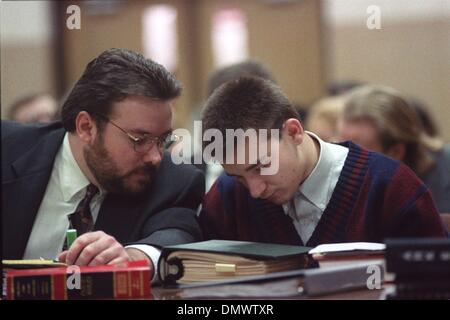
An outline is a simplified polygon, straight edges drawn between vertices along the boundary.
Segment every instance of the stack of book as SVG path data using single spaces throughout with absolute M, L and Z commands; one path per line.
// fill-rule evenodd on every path
M 379 271 L 376 290 L 384 280 L 383 267 L 379 260 L 384 248 L 383 244 L 363 244 L 359 243 L 345 244 L 334 244 L 330 247 L 318 247 L 314 251 L 307 247 L 277 244 L 240 241 L 218 240 L 210 240 L 194 243 L 164 247 L 159 262 L 158 273 L 165 290 L 159 291 L 161 299 L 236 298 L 280 298 L 306 296 L 319 296 L 337 292 L 368 288 L 371 284 L 371 276 L 369 266 L 376 266 Z M 318 256 L 337 259 L 341 262 L 343 257 L 351 257 L 352 262 L 356 259 L 357 263 L 348 263 L 318 268 L 318 263 L 312 257 L 320 258 L 319 264 L 325 261 Z M 363 256 L 370 255 L 370 263 L 359 259 Z
M 3 287 L 2 298 L 8 300 L 59 300 L 82 299 L 114 299 L 151 298 L 150 292 L 151 270 L 147 261 L 134 261 L 115 266 L 68 266 L 64 264 L 45 260 L 2 260 L 3 272 Z
M 388 271 L 395 274 L 395 290 L 386 297 L 390 299 L 450 299 L 450 239 L 433 239 L 394 239 L 386 241 L 386 266 Z
M 310 267 L 308 252 L 311 248 L 298 246 L 240 241 L 218 240 L 210 240 L 206 241 L 172 246 L 163 247 L 159 262 L 158 273 L 162 284 L 184 284 L 200 282 L 233 279 L 241 277 L 261 275 L 277 272 L 302 269 Z

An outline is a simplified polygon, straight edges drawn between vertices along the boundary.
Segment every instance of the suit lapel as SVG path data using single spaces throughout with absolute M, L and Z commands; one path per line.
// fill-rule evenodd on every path
M 19 158 L 11 165 L 11 169 L 17 178 L 2 182 L 2 201 L 3 219 L 2 223 L 3 245 L 3 253 L 5 257 L 12 258 L 22 258 L 33 224 L 48 183 L 53 166 L 54 159 L 61 144 L 65 131 L 62 129 L 52 132 L 46 136 L 37 144 L 31 149 Z

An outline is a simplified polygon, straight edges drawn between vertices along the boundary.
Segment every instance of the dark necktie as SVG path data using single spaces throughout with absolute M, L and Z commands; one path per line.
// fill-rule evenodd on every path
M 94 224 L 93 219 L 90 208 L 90 203 L 92 199 L 99 190 L 94 184 L 89 184 L 85 196 L 80 202 L 77 207 L 74 213 L 69 216 L 72 227 L 76 229 L 78 236 L 87 232 L 91 232 L 94 228 Z

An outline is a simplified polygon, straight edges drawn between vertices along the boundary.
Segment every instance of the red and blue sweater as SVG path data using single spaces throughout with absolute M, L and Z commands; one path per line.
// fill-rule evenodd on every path
M 252 198 L 247 189 L 234 178 L 226 175 L 220 176 L 205 197 L 199 219 L 205 239 L 221 239 L 304 245 L 312 247 L 325 243 L 369 241 L 367 242 L 382 242 L 387 238 L 412 237 L 449 237 L 437 211 L 429 190 L 417 176 L 405 165 L 380 154 L 366 150 L 350 142 L 340 143 L 350 149 L 332 196 L 310 239 L 305 245 L 298 234 L 290 217 L 284 213 L 282 206 L 271 203 L 266 200 Z

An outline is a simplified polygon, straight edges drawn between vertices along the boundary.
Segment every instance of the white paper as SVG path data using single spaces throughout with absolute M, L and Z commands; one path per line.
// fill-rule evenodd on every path
M 338 252 L 353 251 L 357 250 L 372 251 L 380 251 L 385 250 L 386 246 L 382 243 L 362 242 L 352 242 L 348 243 L 336 243 L 326 244 L 320 245 L 310 250 L 309 254 L 321 253 Z

